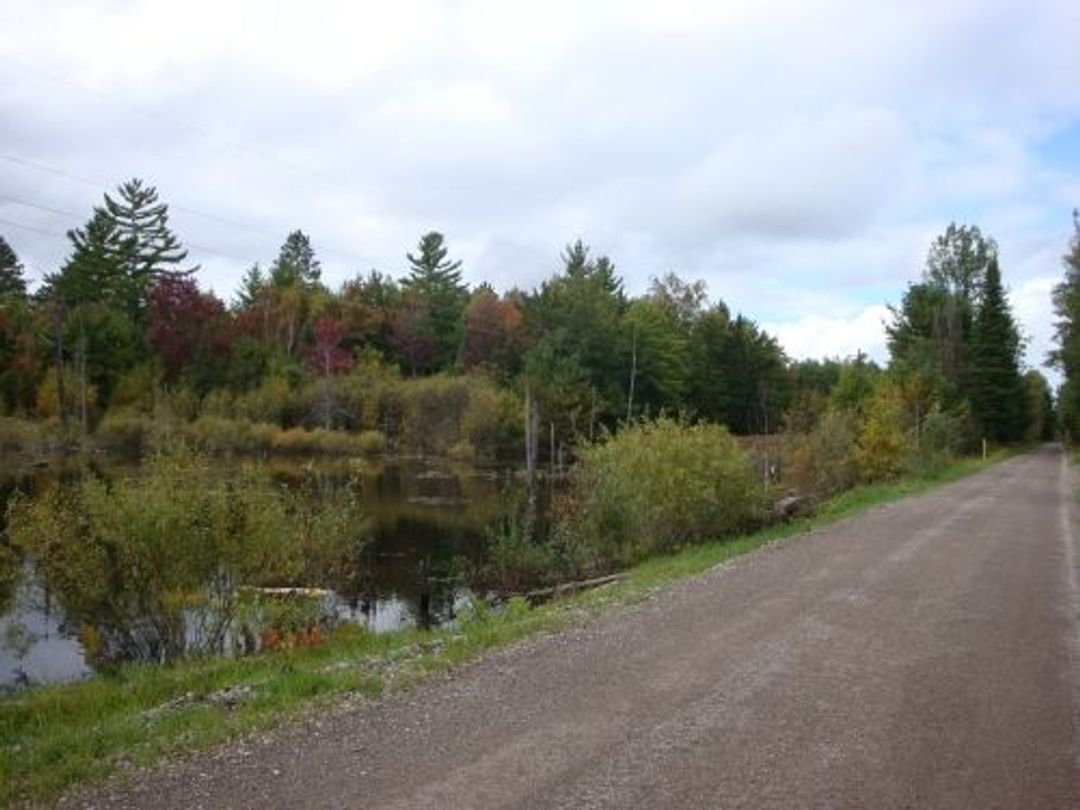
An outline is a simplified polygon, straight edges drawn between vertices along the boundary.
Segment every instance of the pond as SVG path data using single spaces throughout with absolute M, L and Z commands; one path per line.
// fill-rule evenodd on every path
M 283 486 L 294 487 L 314 474 L 324 484 L 343 487 L 357 480 L 364 513 L 368 517 L 370 540 L 364 551 L 363 570 L 348 593 L 330 592 L 323 597 L 323 608 L 337 620 L 360 623 L 377 633 L 412 625 L 438 624 L 451 620 L 465 595 L 465 571 L 480 558 L 486 529 L 499 515 L 518 482 L 512 471 L 480 468 L 436 459 L 377 461 L 354 459 L 290 458 L 271 457 L 260 462 L 267 475 Z M 70 603 L 37 576 L 31 562 L 24 562 L 0 591 L 0 690 L 81 678 L 93 672 L 92 658 L 84 653 L 79 616 L 65 616 L 60 604 Z M 32 496 L 92 475 L 106 479 L 139 474 L 138 462 L 98 457 L 88 460 L 0 472 L 0 522 L 13 493 L 19 491 Z M 222 457 L 213 463 L 223 477 L 235 472 L 245 460 Z

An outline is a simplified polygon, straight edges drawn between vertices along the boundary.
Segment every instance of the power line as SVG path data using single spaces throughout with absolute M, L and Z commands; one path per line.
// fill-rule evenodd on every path
M 63 85 L 116 105 L 129 112 L 157 122 L 184 129 L 217 146 L 276 164 L 296 173 L 307 175 L 309 169 L 299 163 L 286 159 L 270 151 L 253 147 L 249 144 L 222 138 L 191 122 L 130 101 L 36 66 L 6 54 L 0 53 L 0 59 L 42 79 Z M 370 192 L 349 188 L 335 182 L 313 177 L 320 185 L 334 187 L 351 194 L 358 193 L 374 203 L 386 202 Z M 427 212 L 415 210 L 402 212 L 415 220 L 431 222 L 437 220 Z M 329 251 L 348 258 L 358 258 L 339 250 L 329 249 Z M 214 215 L 189 209 L 189 213 L 194 213 L 215 218 Z M 392 204 L 391 208 L 401 208 Z M 179 210 L 182 206 L 173 206 Z M 240 227 L 251 227 L 241 224 Z
M 52 236 L 57 236 L 64 237 L 66 234 L 61 233 L 9 220 L 0 217 L 0 223 L 11 227 L 15 227 L 42 234 Z
M 113 189 L 99 181 L 65 171 L 54 166 L 7 153 L 0 153 L 0 159 L 13 164 L 44 172 L 108 192 Z M 233 227 L 255 232 L 276 240 L 281 236 L 265 228 L 207 211 L 180 204 L 170 203 L 168 205 L 174 210 L 216 221 Z M 15 198 L 7 195 L 0 196 L 14 202 L 82 220 L 82 215 L 56 209 L 37 203 Z M 369 259 L 325 245 L 319 249 L 325 253 L 331 253 L 361 264 L 373 265 Z M 186 245 L 216 255 L 247 263 L 251 258 L 242 258 L 216 249 L 203 246 L 187 240 Z
M 6 200 L 13 203 L 60 215 L 67 216 L 78 219 L 82 218 L 81 216 L 72 212 L 55 208 L 5 194 L 0 194 L 0 200 Z
M 0 194 L 0 199 L 24 206 L 80 220 L 84 217 L 80 214 L 55 208 L 8 195 Z M 221 250 L 185 240 L 185 246 L 213 255 L 241 262 L 246 262 L 250 260 L 229 253 L 223 252 Z M 67 233 L 61 234 L 43 229 L 0 220 L 16 227 L 21 227 L 37 231 L 44 234 L 62 236 L 67 237 Z
M 222 148 L 228 149 L 288 165 L 278 157 L 246 145 L 220 138 L 191 123 L 151 108 L 141 106 L 109 93 L 88 86 L 22 61 L 7 54 L 0 53 L 0 59 L 40 78 L 66 86 L 109 102 L 123 108 L 129 112 L 157 122 L 184 129 Z

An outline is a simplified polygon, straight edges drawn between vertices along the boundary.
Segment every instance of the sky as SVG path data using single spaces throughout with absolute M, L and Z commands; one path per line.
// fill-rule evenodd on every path
M 794 358 L 852 355 L 859 350 L 885 362 L 884 319 L 922 269 L 930 242 L 951 222 L 975 224 L 997 241 L 1014 311 L 1028 337 L 1028 363 L 1041 366 L 1052 337 L 1051 287 L 1060 279 L 1080 188 L 1080 4 L 1072 0 L 897 2 L 698 2 L 512 2 L 269 2 L 5 0 L 0 9 L 0 229 L 36 279 L 60 266 L 69 250 L 65 232 L 84 223 L 105 192 L 134 176 L 156 185 L 205 285 L 227 300 L 252 262 L 270 263 L 288 232 L 299 227 L 310 235 L 331 286 L 374 268 L 399 277 L 422 232 L 440 230 L 469 282 L 530 289 L 559 270 L 561 248 L 577 238 L 610 257 L 633 295 L 666 272 L 707 282 L 710 295 L 764 325 Z

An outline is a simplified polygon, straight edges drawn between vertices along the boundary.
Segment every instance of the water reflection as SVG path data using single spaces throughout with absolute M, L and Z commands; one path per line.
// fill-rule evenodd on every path
M 362 481 L 361 498 L 372 536 L 356 575 L 328 596 L 327 613 L 334 620 L 360 623 L 377 633 L 415 624 L 425 626 L 453 619 L 464 596 L 464 573 L 481 552 L 485 527 L 497 516 L 507 487 L 513 486 L 513 475 L 435 460 L 415 459 L 384 463 L 343 459 L 299 459 L 293 457 L 267 459 L 266 473 L 283 486 L 294 487 L 314 473 L 325 486 L 341 486 L 358 477 Z M 0 571 L 0 688 L 81 678 L 93 669 L 87 651 L 87 627 L 59 607 L 79 601 L 50 593 L 29 564 L 9 561 L 7 577 Z M 0 530 L 9 499 L 16 489 L 31 496 L 93 474 L 105 478 L 139 474 L 138 463 L 99 460 L 18 471 L 0 472 Z M 191 650 L 200 649 L 197 617 L 187 610 L 185 634 Z M 242 460 L 223 458 L 215 461 L 215 468 L 223 477 L 234 474 Z M 5 566 L 6 531 L 0 531 L 0 568 Z M 231 637 L 223 647 L 231 649 L 246 645 Z
M 25 571 L 7 611 L 0 619 L 0 688 L 20 687 L 32 684 L 72 680 L 87 676 L 91 671 L 85 660 L 82 646 L 78 639 L 78 628 L 66 622 L 63 614 L 58 611 L 43 586 Z

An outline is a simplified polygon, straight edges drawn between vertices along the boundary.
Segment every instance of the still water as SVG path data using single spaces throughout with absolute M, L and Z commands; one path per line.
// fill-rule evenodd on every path
M 371 541 L 366 549 L 363 571 L 354 593 L 330 593 L 324 606 L 337 620 L 361 623 L 376 633 L 416 624 L 436 624 L 451 620 L 465 595 L 463 574 L 482 552 L 485 530 L 498 516 L 516 480 L 510 472 L 429 459 L 382 461 L 292 457 L 266 459 L 266 474 L 282 484 L 293 487 L 312 474 L 340 486 L 359 478 L 364 511 L 370 522 Z M 0 590 L 0 691 L 35 684 L 79 679 L 94 671 L 82 650 L 77 619 L 63 615 L 57 596 L 35 575 L 32 563 L 24 561 L 10 586 Z M 0 529 L 8 500 L 16 490 L 30 495 L 69 484 L 85 474 L 108 477 L 138 474 L 138 462 L 96 459 L 83 462 L 0 472 Z M 227 476 L 242 461 L 224 458 L 216 465 Z

